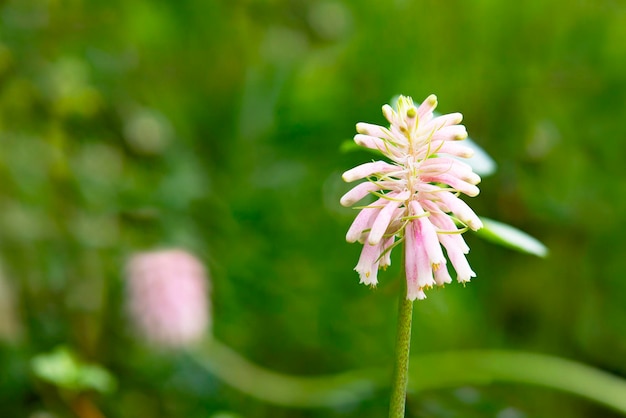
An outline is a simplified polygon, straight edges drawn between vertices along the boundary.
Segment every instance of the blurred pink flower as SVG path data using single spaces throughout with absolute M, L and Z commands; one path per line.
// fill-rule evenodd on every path
M 183 250 L 171 249 L 139 253 L 131 258 L 127 266 L 127 284 L 129 311 L 137 329 L 148 341 L 158 346 L 175 348 L 187 346 L 202 338 L 210 324 L 207 276 L 204 267 L 196 257 Z
M 390 124 L 389 128 L 358 122 L 355 142 L 364 147 L 379 151 L 392 162 L 377 161 L 365 163 L 345 172 L 342 178 L 348 182 L 366 178 L 366 182 L 360 183 L 341 198 L 341 205 L 350 206 L 371 194 L 378 198 L 372 203 L 363 207 L 346 234 L 347 242 L 363 242 L 363 249 L 355 270 L 359 273 L 361 283 L 377 285 L 377 270 L 391 265 L 390 252 L 394 246 L 404 241 L 408 300 L 425 299 L 424 289 L 451 282 L 442 245 L 456 272 L 458 282 L 466 282 L 475 276 L 464 255 L 470 252 L 461 235 L 466 229 L 478 230 L 483 224 L 469 206 L 458 197 L 462 193 L 472 197 L 478 195 L 480 178 L 469 165 L 454 157 L 469 158 L 474 151 L 460 142 L 468 136 L 465 127 L 460 124 L 463 115 L 456 113 L 434 117 L 433 111 L 437 105 L 436 96 L 431 95 L 419 106 L 415 106 L 411 98 L 400 96 L 396 111 L 388 105 L 383 106 L 383 113 Z

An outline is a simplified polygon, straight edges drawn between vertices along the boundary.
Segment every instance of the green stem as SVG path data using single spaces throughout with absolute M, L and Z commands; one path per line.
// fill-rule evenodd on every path
M 401 278 L 403 285 L 399 300 L 398 311 L 398 321 L 396 345 L 394 372 L 390 403 L 389 418 L 404 418 L 405 414 L 406 393 L 408 381 L 408 375 L 411 333 L 413 302 L 407 299 L 406 279 Z

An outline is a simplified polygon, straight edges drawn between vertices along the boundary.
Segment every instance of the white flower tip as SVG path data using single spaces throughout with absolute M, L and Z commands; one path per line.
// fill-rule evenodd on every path
M 430 260 L 432 270 L 435 272 L 440 268 L 447 268 L 445 267 L 446 263 L 446 260 L 442 252 L 440 255 L 435 258 Z
M 381 161 L 376 161 L 378 162 L 365 163 L 351 169 L 343 173 L 342 178 L 346 182 L 350 182 L 367 177 L 375 173 L 392 171 L 396 169 L 395 166 L 385 163 Z
M 380 147 L 375 141 L 378 139 L 368 134 L 363 134 L 359 133 L 361 134 L 356 134 L 354 138 L 354 141 L 357 145 L 373 149 L 377 148 L 380 149 Z
M 367 240 L 367 244 L 372 245 L 378 245 L 380 242 L 383 236 L 379 237 L 375 235 L 373 235 L 370 231 L 370 233 Z
M 365 146 L 366 142 L 366 139 L 370 137 L 361 131 L 358 131 L 361 133 L 356 134 L 353 139 L 356 144 L 361 146 Z
M 465 179 L 468 183 L 475 185 L 479 184 L 481 181 L 482 180 L 480 176 L 477 174 L 473 172 L 469 172 L 471 173 L 468 173 Z
M 342 176 L 343 181 L 349 183 L 359 179 L 363 178 L 359 169 L 359 167 L 356 167 L 343 173 Z
M 462 122 L 463 118 L 463 115 L 460 113 L 456 112 L 449 115 L 451 119 L 450 120 L 450 125 L 456 125 Z
M 476 217 L 475 219 L 471 219 L 466 222 L 470 229 L 474 230 L 472 231 L 477 231 L 482 228 L 483 228 L 483 224 L 481 220 L 480 219 Z
M 377 285 L 378 283 L 377 276 L 376 272 L 372 272 L 371 270 L 363 271 L 358 271 L 355 267 L 355 271 L 359 272 L 360 280 L 360 284 L 365 284 L 373 287 Z
M 366 123 L 360 122 L 356 124 L 356 131 L 361 134 L 365 134 L 367 135 L 369 131 L 368 128 L 368 124 Z M 356 142 L 356 138 L 355 136 L 355 140 Z
M 359 236 L 356 236 L 356 234 L 352 233 L 349 231 L 348 232 L 346 235 L 346 241 L 349 243 L 354 243 L 358 240 L 361 233 L 359 231 Z
M 407 299 L 411 301 L 418 299 L 418 300 L 422 300 L 426 299 L 426 295 L 422 289 L 420 288 L 416 288 L 418 289 L 409 289 L 407 292 Z
M 476 273 L 474 271 L 470 270 L 469 271 L 467 274 L 460 276 L 462 275 L 458 275 L 457 277 L 457 281 L 460 283 L 466 283 L 470 281 L 472 277 L 476 277 Z
M 467 133 L 466 129 L 463 129 L 463 131 L 459 132 L 454 136 L 454 140 L 463 140 L 467 138 L 468 137 L 468 133 Z
M 350 207 L 354 203 L 353 199 L 349 196 L 344 195 L 340 200 L 340 204 L 345 207 Z
M 452 280 L 450 276 L 445 276 L 447 277 L 440 278 L 436 278 L 436 282 L 438 286 L 445 286 L 445 284 L 449 284 L 452 283 Z
M 390 123 L 393 118 L 394 111 L 392 107 L 390 105 L 386 104 L 382 106 L 382 112 L 386 119 L 387 119 Z
M 340 204 L 345 207 L 349 207 L 362 199 L 366 196 L 373 190 L 377 189 L 376 183 L 367 182 L 363 182 L 354 187 L 340 198 Z
M 429 106 L 433 107 L 433 108 L 437 106 L 438 103 L 437 96 L 433 94 L 432 94 L 428 96 L 425 101 Z
M 470 197 L 475 197 L 479 195 L 480 191 L 480 189 L 474 185 L 469 185 L 467 188 L 467 190 L 463 190 L 463 193 Z

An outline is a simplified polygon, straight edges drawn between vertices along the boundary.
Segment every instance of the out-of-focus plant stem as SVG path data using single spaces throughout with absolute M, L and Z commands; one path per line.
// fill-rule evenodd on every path
M 584 364 L 552 356 L 518 351 L 494 350 L 471 350 L 416 355 L 411 357 L 409 395 L 417 391 L 450 388 L 469 385 L 487 385 L 501 383 L 514 383 L 538 386 L 561 391 L 585 398 L 622 413 L 626 414 L 626 380 Z M 214 338 L 190 353 L 194 360 L 223 381 L 244 393 L 263 401 L 289 407 L 306 408 L 336 407 L 355 403 L 370 397 L 376 392 L 389 387 L 388 368 L 373 368 L 350 371 L 337 374 L 313 377 L 302 377 L 277 373 L 254 364 Z
M 98 409 L 89 396 L 85 394 L 81 394 L 74 399 L 71 403 L 72 409 L 78 417 L 83 418 L 106 418 L 99 409 Z

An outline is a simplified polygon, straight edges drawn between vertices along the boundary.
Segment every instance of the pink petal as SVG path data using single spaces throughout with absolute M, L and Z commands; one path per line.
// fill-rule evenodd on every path
M 417 219 L 422 233 L 424 245 L 429 260 L 431 264 L 438 265 L 445 262 L 445 258 L 441 249 L 435 228 L 428 218 L 421 218 Z
M 346 238 L 347 242 L 353 243 L 360 240 L 364 230 L 370 229 L 372 224 L 381 208 L 376 206 L 382 205 L 381 204 L 386 201 L 383 199 L 379 199 L 368 207 L 361 210 L 354 220 L 346 234 Z
M 361 122 L 356 124 L 356 129 L 358 133 L 373 137 L 390 139 L 391 135 L 389 131 L 385 128 L 381 127 L 382 126 L 366 123 Z
M 398 122 L 398 118 L 396 113 L 393 109 L 392 107 L 387 104 L 383 105 L 382 110 L 383 114 L 388 121 L 392 126 L 396 124 Z
M 452 282 L 452 280 L 449 274 L 446 264 L 442 264 L 437 267 L 434 271 L 434 276 L 436 284 L 440 286 Z
M 409 222 L 405 230 L 405 271 L 407 282 L 408 295 L 416 295 L 421 288 L 419 285 L 417 262 L 417 258 L 415 254 L 417 250 L 416 233 L 415 229 L 416 227 L 413 222 Z M 415 298 L 408 297 L 413 301 Z
M 387 230 L 389 225 L 392 220 L 392 216 L 394 212 L 410 195 L 409 190 L 398 194 L 391 193 L 387 195 L 392 199 L 388 201 L 383 209 L 379 213 L 372 225 L 368 240 L 371 245 L 378 244 Z
M 392 159 L 396 159 L 402 156 L 403 152 L 401 148 L 400 150 L 394 143 L 397 143 L 396 139 L 388 141 L 372 136 L 367 135 L 357 134 L 354 138 L 355 143 L 363 147 L 379 151 L 385 155 Z
M 422 300 L 426 299 L 426 296 L 423 290 L 417 287 L 414 286 L 412 287 L 407 288 L 407 299 L 413 301 L 417 299 Z
M 417 230 L 418 230 L 422 240 L 422 245 L 424 248 L 428 257 L 429 263 L 437 265 L 445 262 L 445 258 L 438 239 L 435 227 L 433 225 L 427 217 L 416 218 L 413 222 L 417 222 L 418 226 Z M 410 206 L 412 215 L 420 215 L 424 213 L 424 211 L 417 201 L 411 201 Z
M 355 143 L 366 148 L 377 150 L 382 152 L 386 152 L 389 148 L 383 140 L 379 138 L 367 135 L 357 134 L 354 138 Z
M 439 157 L 437 158 L 431 158 L 424 161 L 420 166 L 420 172 L 423 174 L 451 174 L 471 184 L 478 184 L 481 180 L 480 176 L 473 172 L 471 166 L 461 161 L 451 158 Z
M 409 222 L 406 228 L 406 251 L 405 255 L 406 261 L 405 265 L 407 273 L 407 281 L 416 282 L 419 288 L 429 287 L 435 284 L 432 269 L 432 265 L 425 248 L 423 236 L 418 223 L 414 220 Z
M 401 169 L 399 167 L 382 161 L 376 161 L 362 164 L 352 169 L 345 172 L 342 177 L 345 182 L 350 182 L 364 178 L 372 175 L 376 173 L 387 173 L 397 171 Z
M 363 198 L 373 191 L 380 190 L 380 187 L 376 183 L 370 182 L 365 182 L 359 184 L 343 195 L 340 201 L 341 205 L 345 207 L 349 207 Z
M 431 132 L 435 129 L 440 129 L 447 126 L 459 124 L 462 120 L 464 116 L 460 113 L 452 113 L 450 114 L 442 115 L 434 118 L 429 122 L 421 127 L 420 130 L 424 130 L 426 132 Z
M 436 108 L 437 104 L 437 97 L 432 94 L 427 97 L 417 109 L 418 118 L 421 123 L 426 123 L 426 120 L 430 120 L 429 115 L 432 116 L 432 111 Z
M 381 249 L 381 245 L 370 245 L 365 242 L 359 260 L 354 270 L 358 272 L 360 277 L 360 283 L 371 285 L 377 285 L 377 274 Z
M 416 242 L 416 227 L 413 222 L 409 222 L 405 231 L 405 271 L 407 283 L 407 299 L 412 301 L 416 299 L 425 299 L 426 296 L 421 285 L 420 285 L 417 253 L 419 246 L 418 242 Z
M 435 131 L 431 137 L 431 141 L 438 141 L 442 140 L 447 141 L 456 141 L 464 139 L 468 136 L 465 126 L 461 125 L 453 125 L 451 126 L 447 126 Z
M 454 222 L 447 214 L 435 213 L 437 212 L 430 210 L 431 215 L 430 217 L 433 224 L 434 225 L 441 230 L 448 232 L 453 231 L 457 231 L 457 228 Z M 439 241 L 443 243 L 442 239 L 452 240 L 458 248 L 465 254 L 469 252 L 469 248 L 460 233 L 439 233 L 438 235 Z
M 391 251 L 389 248 L 394 244 L 395 240 L 395 236 L 393 236 L 384 241 L 382 248 L 381 253 L 383 253 L 380 259 L 379 264 L 379 268 L 383 268 L 384 269 L 390 266 L 391 264 Z
M 473 230 L 476 231 L 483 227 L 482 222 L 470 207 L 465 202 L 449 192 L 441 192 L 438 196 L 452 213 Z
M 451 240 L 449 235 L 440 235 L 440 239 L 447 251 L 448 257 L 457 273 L 457 281 L 462 282 L 470 281 L 471 278 L 476 276 L 469 265 L 462 249 L 454 240 Z
M 434 141 L 429 144 L 423 146 L 416 155 L 420 158 L 426 158 L 427 154 L 429 155 L 436 154 L 447 154 L 452 155 L 463 158 L 468 158 L 473 157 L 474 153 L 473 149 L 466 146 L 458 142 L 444 141 Z
M 421 176 L 422 181 L 429 182 L 433 182 L 442 183 L 446 184 L 459 191 L 471 197 L 477 196 L 479 193 L 479 188 L 472 184 L 466 182 L 452 175 L 448 174 L 441 174 L 439 175 L 425 175 Z

